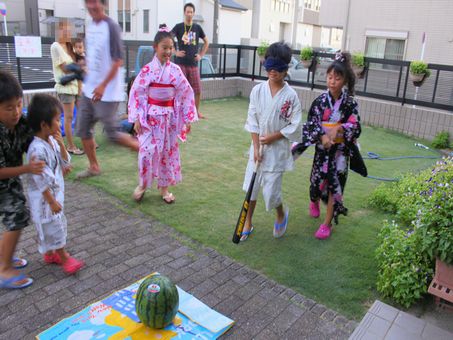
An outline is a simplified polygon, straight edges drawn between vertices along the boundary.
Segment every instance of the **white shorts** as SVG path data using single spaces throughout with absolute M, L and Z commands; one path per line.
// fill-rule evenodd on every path
M 262 172 L 258 170 L 253 189 L 251 197 L 251 201 L 256 201 L 261 187 L 262 189 L 263 197 L 265 205 L 267 212 L 274 208 L 276 208 L 282 204 L 282 182 L 283 172 Z M 253 173 L 253 168 L 254 166 L 252 162 L 248 162 L 253 166 L 248 166 L 245 175 L 243 186 L 243 190 L 247 192 Z
M 59 213 L 54 220 L 44 223 L 34 223 L 38 234 L 38 251 L 42 254 L 51 251 L 63 248 L 66 246 L 67 232 L 67 221 L 65 216 L 63 213 Z

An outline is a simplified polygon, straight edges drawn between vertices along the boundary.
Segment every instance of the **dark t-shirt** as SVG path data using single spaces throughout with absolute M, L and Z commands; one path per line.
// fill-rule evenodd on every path
M 205 39 L 205 34 L 201 26 L 195 23 L 188 26 L 183 23 L 179 23 L 171 30 L 175 35 L 177 39 L 178 46 L 178 50 L 182 50 L 186 52 L 185 57 L 176 57 L 175 62 L 177 64 L 181 64 L 191 66 L 197 66 L 197 61 L 194 60 L 195 56 L 198 52 L 199 46 L 199 39 Z
M 23 155 L 28 149 L 28 147 L 33 139 L 33 133 L 25 118 L 21 117 L 18 123 L 12 131 L 7 128 L 0 122 L 0 168 L 21 166 L 23 163 Z M 8 192 L 8 189 L 13 182 L 20 182 L 20 178 L 18 177 L 9 178 L 0 180 L 0 195 L 3 195 Z

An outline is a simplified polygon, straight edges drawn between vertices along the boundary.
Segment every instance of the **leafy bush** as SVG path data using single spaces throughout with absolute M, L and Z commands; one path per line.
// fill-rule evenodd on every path
M 257 53 L 260 57 L 264 57 L 268 47 L 269 47 L 269 43 L 265 41 L 262 41 L 259 47 L 257 47 Z
M 426 293 L 429 280 L 433 273 L 432 266 L 432 262 L 426 254 L 420 251 L 422 240 L 419 233 L 402 230 L 395 222 L 390 223 L 386 221 L 380 232 L 378 240 L 380 244 L 376 251 L 376 258 L 378 262 L 378 272 L 377 289 L 386 296 L 391 296 L 394 300 L 407 308 L 424 294 Z
M 417 75 L 422 74 L 426 74 L 426 77 L 429 77 L 431 73 L 429 69 L 428 68 L 427 64 L 422 61 L 412 61 L 410 64 L 410 72 L 413 74 Z
M 306 47 L 301 50 L 300 55 L 301 60 L 311 60 L 313 56 L 313 49 L 310 47 Z
M 365 58 L 363 53 L 358 52 L 353 54 L 352 55 L 352 64 L 360 67 L 364 67 L 365 65 Z
M 432 145 L 434 148 L 441 149 L 449 148 L 449 136 L 450 138 L 448 131 L 441 131 L 443 132 L 439 132 L 435 137 L 432 142 Z
M 453 190 L 453 158 L 449 157 L 437 162 L 433 169 L 426 170 L 417 175 L 413 174 L 408 174 L 402 177 L 400 181 L 391 185 L 380 186 L 374 192 L 370 200 L 371 204 L 387 211 L 394 212 L 403 227 L 399 227 L 396 223 L 385 222 L 379 235 L 380 245 L 376 252 L 379 269 L 377 287 L 384 295 L 392 297 L 401 304 L 408 307 L 426 291 L 426 281 L 432 274 L 436 257 L 449 264 L 453 264 Z

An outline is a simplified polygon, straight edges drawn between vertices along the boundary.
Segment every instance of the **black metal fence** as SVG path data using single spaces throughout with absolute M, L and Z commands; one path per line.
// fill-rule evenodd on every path
M 431 72 L 431 76 L 417 89 L 409 78 L 409 68 L 410 62 L 375 58 L 365 58 L 365 70 L 363 79 L 358 79 L 356 86 L 356 91 L 358 95 L 397 102 L 403 104 L 411 104 L 453 111 L 453 65 L 427 64 Z M 253 79 L 266 79 L 266 75 L 257 52 L 257 47 L 239 45 L 211 44 L 205 58 L 201 61 L 200 70 L 202 78 L 214 78 L 243 77 Z M 14 37 L 0 37 L 0 68 L 7 68 L 18 78 L 24 89 L 31 89 L 50 88 L 54 85 L 50 52 L 50 46 L 54 40 L 49 38 L 42 38 L 42 58 L 15 58 Z M 288 73 L 288 80 L 290 84 L 313 89 L 326 89 L 326 70 L 335 55 L 326 53 L 315 52 L 313 58 L 318 61 L 317 66 L 309 69 L 303 66 L 299 59 L 299 51 L 294 50 L 291 64 Z M 139 46 L 149 46 L 153 43 L 149 41 L 125 41 L 125 79 L 135 74 L 141 63 L 138 53 Z

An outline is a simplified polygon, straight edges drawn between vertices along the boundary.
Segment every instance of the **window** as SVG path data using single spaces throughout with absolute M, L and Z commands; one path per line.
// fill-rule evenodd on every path
M 405 41 L 406 40 L 375 37 L 366 37 L 366 56 L 370 57 L 388 59 L 399 60 L 403 60 L 404 54 Z
M 149 10 L 143 10 L 143 33 L 149 33 Z
M 123 32 L 131 32 L 131 3 L 130 5 L 131 0 L 118 0 L 118 23 L 122 29 Z

